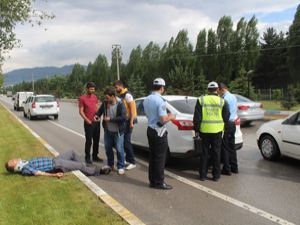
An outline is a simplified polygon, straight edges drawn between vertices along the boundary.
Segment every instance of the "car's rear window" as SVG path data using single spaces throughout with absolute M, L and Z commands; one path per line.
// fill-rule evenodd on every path
M 38 97 L 35 97 L 35 101 L 38 102 L 54 102 L 55 101 L 55 97 L 53 96 L 42 96 Z
M 235 95 L 237 100 L 237 102 L 253 102 L 253 101 L 245 97 L 239 95 Z
M 180 112 L 183 113 L 190 114 L 194 114 L 195 107 L 197 99 L 193 99 L 187 98 L 188 99 L 177 100 L 169 101 L 167 102 Z

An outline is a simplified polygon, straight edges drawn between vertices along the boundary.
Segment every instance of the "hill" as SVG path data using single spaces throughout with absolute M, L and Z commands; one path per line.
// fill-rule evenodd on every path
M 75 65 L 66 65 L 60 68 L 56 67 L 43 67 L 29 68 L 25 68 L 14 70 L 4 74 L 4 86 L 8 86 L 20 83 L 24 81 L 26 82 L 31 81 L 33 77 L 35 81 L 36 80 L 43 78 L 50 77 L 56 75 L 67 75 L 71 73 L 74 66 Z

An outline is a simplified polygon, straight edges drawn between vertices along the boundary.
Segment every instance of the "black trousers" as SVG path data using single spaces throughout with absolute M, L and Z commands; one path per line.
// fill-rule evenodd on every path
M 148 126 L 147 133 L 150 155 L 149 160 L 149 164 L 148 175 L 150 184 L 162 184 L 164 181 L 164 171 L 166 156 L 168 150 L 168 146 L 167 133 L 166 131 L 162 138 L 158 136 L 156 130 L 149 127 Z
M 87 124 L 85 121 L 84 124 L 84 128 L 86 141 L 85 144 L 85 157 L 86 159 L 90 159 L 90 152 L 92 144 L 93 146 L 93 151 L 92 155 L 93 157 L 97 157 L 99 150 L 100 129 L 100 122 L 94 122 L 91 124 Z
M 235 137 L 236 127 L 234 123 L 235 122 L 229 122 L 225 125 L 225 129 L 222 142 L 222 149 L 223 169 L 224 171 L 231 172 L 231 170 L 237 170 L 238 168 L 237 160 L 237 156 L 235 148 Z
M 199 173 L 200 177 L 205 178 L 207 177 L 208 163 L 208 156 L 210 155 L 213 168 L 212 174 L 214 178 L 219 178 L 220 176 L 220 161 L 222 137 L 222 132 L 221 132 L 213 134 L 214 133 L 201 133 L 200 135 L 202 139 L 202 152 L 200 155 L 200 162 Z

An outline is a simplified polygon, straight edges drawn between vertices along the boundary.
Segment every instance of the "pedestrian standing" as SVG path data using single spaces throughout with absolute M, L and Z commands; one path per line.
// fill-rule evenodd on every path
M 235 96 L 229 92 L 228 88 L 224 83 L 220 83 L 218 91 L 220 96 L 227 102 L 229 107 L 230 115 L 228 122 L 225 125 L 222 143 L 221 154 L 222 154 L 223 164 L 222 172 L 220 172 L 224 175 L 231 175 L 231 173 L 238 173 L 238 169 L 237 154 L 235 148 L 235 134 L 236 130 L 235 121 L 237 118 L 237 100 Z
M 168 149 L 168 145 L 166 124 L 171 120 L 175 119 L 177 117 L 175 115 L 170 113 L 168 115 L 166 108 L 166 102 L 162 96 L 165 91 L 165 81 L 161 78 L 156 78 L 153 83 L 153 92 L 144 100 L 143 104 L 146 115 L 148 119 L 147 137 L 148 139 L 150 155 L 149 162 L 149 166 L 148 175 L 151 188 L 162 189 L 169 190 L 167 189 L 172 189 L 172 186 L 165 183 L 164 180 L 164 170 L 166 157 Z
M 131 142 L 132 131 L 137 120 L 137 116 L 136 105 L 133 96 L 124 85 L 120 80 L 118 80 L 114 82 L 114 86 L 117 93 L 119 94 L 122 101 L 126 108 L 126 123 L 125 121 L 126 126 L 124 134 L 124 147 L 126 164 L 126 170 L 130 170 L 135 168 L 136 167 L 134 154 L 133 149 Z
M 217 92 L 218 88 L 218 84 L 213 81 L 208 84 L 208 94 L 200 97 L 196 103 L 193 121 L 194 125 L 194 129 L 196 136 L 200 136 L 202 140 L 202 151 L 200 155 L 200 165 L 199 170 L 200 180 L 203 181 L 207 179 L 208 161 L 208 155 L 211 155 L 211 157 L 213 168 L 212 173 L 214 181 L 218 181 L 220 177 L 220 157 L 222 138 L 222 133 L 224 129 L 224 122 L 226 123 L 229 118 L 229 111 L 227 103 L 223 99 L 218 96 Z
M 105 149 L 107 158 L 107 165 L 114 171 L 114 156 L 113 147 L 117 148 L 116 149 L 117 157 L 117 164 L 118 174 L 122 176 L 125 172 L 124 169 L 125 165 L 124 158 L 124 138 L 126 115 L 126 109 L 122 101 L 116 97 L 114 88 L 107 88 L 104 92 L 105 100 L 101 106 L 96 114 L 95 120 L 99 120 L 99 118 L 103 115 L 104 140 Z
M 92 164 L 92 161 L 98 162 L 102 162 L 103 160 L 102 159 L 98 157 L 99 148 L 100 130 L 100 122 L 94 120 L 94 117 L 99 107 L 98 100 L 97 96 L 93 93 L 95 93 L 96 84 L 92 82 L 88 82 L 86 85 L 86 94 L 80 96 L 79 101 L 79 112 L 81 116 L 84 120 L 85 142 L 85 159 L 86 163 L 91 164 Z M 91 147 L 93 144 L 92 160 L 91 159 L 90 153 Z

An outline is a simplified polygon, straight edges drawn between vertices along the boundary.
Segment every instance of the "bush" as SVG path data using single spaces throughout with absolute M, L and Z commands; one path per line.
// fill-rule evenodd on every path
M 291 86 L 289 86 L 286 93 L 285 98 L 285 99 L 281 101 L 281 104 L 283 108 L 289 110 L 297 104 L 296 100 L 295 99 L 295 89 Z

